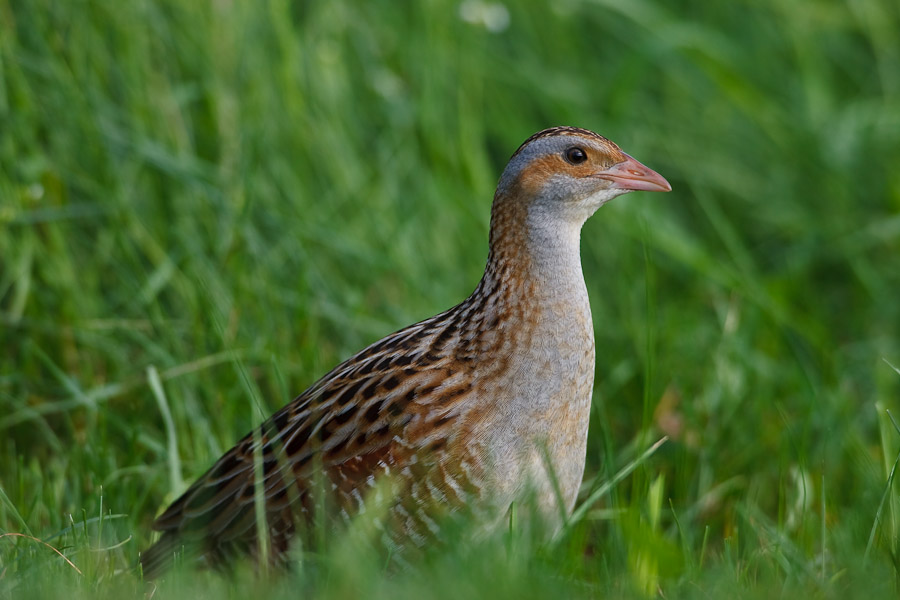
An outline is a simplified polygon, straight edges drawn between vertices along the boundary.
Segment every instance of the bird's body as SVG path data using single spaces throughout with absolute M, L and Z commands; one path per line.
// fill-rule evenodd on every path
M 341 513 L 351 516 L 362 509 L 368 493 L 385 477 L 391 478 L 394 494 L 384 527 L 393 535 L 419 545 L 438 532 L 437 516 L 467 505 L 497 517 L 525 493 L 533 493 L 542 514 L 551 521 L 571 512 L 583 473 L 595 359 L 592 318 L 579 255 L 580 227 L 594 211 L 611 198 L 634 189 L 668 191 L 666 180 L 621 152 L 615 144 L 588 130 L 561 127 L 540 132 L 527 140 L 513 156 L 500 181 L 492 209 L 489 257 L 483 278 L 469 298 L 445 312 L 385 337 L 343 362 L 236 445 L 159 517 L 153 526 L 164 534 L 141 558 L 146 577 L 158 576 L 182 545 L 215 565 L 234 554 L 255 551 L 258 537 L 256 489 L 262 490 L 270 554 L 281 555 L 313 509 L 312 491 L 317 476 Z

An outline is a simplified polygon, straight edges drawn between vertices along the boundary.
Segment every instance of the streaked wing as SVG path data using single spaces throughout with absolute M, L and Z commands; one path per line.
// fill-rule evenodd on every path
M 141 557 L 145 577 L 153 577 L 171 562 L 173 554 L 183 547 L 186 554 L 202 554 L 213 564 L 233 553 L 256 550 L 255 464 L 261 464 L 267 522 L 274 551 L 284 551 L 298 520 L 311 518 L 316 473 L 323 473 L 322 484 L 347 514 L 354 514 L 379 474 L 404 469 L 415 449 L 445 445 L 458 412 L 456 400 L 471 387 L 448 366 L 450 358 L 441 351 L 450 337 L 458 337 L 451 316 L 463 305 L 392 334 L 345 361 L 235 445 L 162 514 L 153 525 L 164 536 Z

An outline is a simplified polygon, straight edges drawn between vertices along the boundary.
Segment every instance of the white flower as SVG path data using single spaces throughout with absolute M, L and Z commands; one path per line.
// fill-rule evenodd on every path
M 483 26 L 489 31 L 493 33 L 498 33 L 507 29 L 510 23 L 510 15 L 506 6 L 498 2 L 484 2 L 477 0 L 467 0 L 460 5 L 459 11 L 459 15 L 462 20 L 470 24 Z

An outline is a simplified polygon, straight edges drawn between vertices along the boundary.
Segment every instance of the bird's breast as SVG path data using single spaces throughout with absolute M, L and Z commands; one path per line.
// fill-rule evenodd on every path
M 559 517 L 561 501 L 565 512 L 571 512 L 583 474 L 594 369 L 594 336 L 589 304 L 583 280 L 571 289 L 555 289 L 559 293 L 550 297 L 532 299 L 508 310 L 506 318 L 499 319 L 493 342 L 502 351 L 488 353 L 495 358 L 483 365 L 484 378 L 480 378 L 473 408 L 480 420 L 473 436 L 481 442 L 490 486 L 486 486 L 495 496 L 494 501 L 503 507 L 527 490 L 535 493 L 542 512 L 550 518 Z M 561 498 L 557 497 L 552 480 L 558 481 Z

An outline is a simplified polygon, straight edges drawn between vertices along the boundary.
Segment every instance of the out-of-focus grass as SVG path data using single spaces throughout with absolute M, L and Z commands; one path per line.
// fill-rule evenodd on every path
M 0 596 L 120 597 L 144 592 L 130 568 L 150 539 L 149 524 L 158 509 L 260 418 L 293 397 L 343 357 L 392 330 L 450 306 L 472 291 L 484 263 L 491 192 L 508 155 L 535 129 L 569 123 L 603 132 L 673 182 L 669 196 L 632 195 L 608 205 L 584 228 L 582 257 L 594 309 L 598 363 L 585 498 L 663 433 L 670 441 L 596 504 L 554 545 L 487 543 L 477 549 L 450 548 L 415 569 L 385 577 L 380 566 L 336 553 L 262 588 L 252 574 L 228 582 L 210 574 L 181 577 L 167 588 L 173 597 L 295 595 L 299 587 L 321 597 L 600 596 L 733 597 L 895 595 L 900 505 L 886 482 L 900 447 L 900 434 L 887 416 L 900 400 L 900 340 L 900 6 L 887 0 L 722 3 L 613 0 L 500 4 L 456 3 L 80 1 L 0 0 L 0 532 L 28 533 L 63 551 L 82 575 L 37 541 L 0 537 Z M 170 408 L 174 428 L 167 432 L 160 401 Z M 152 369 L 162 382 L 156 395 L 150 385 Z

